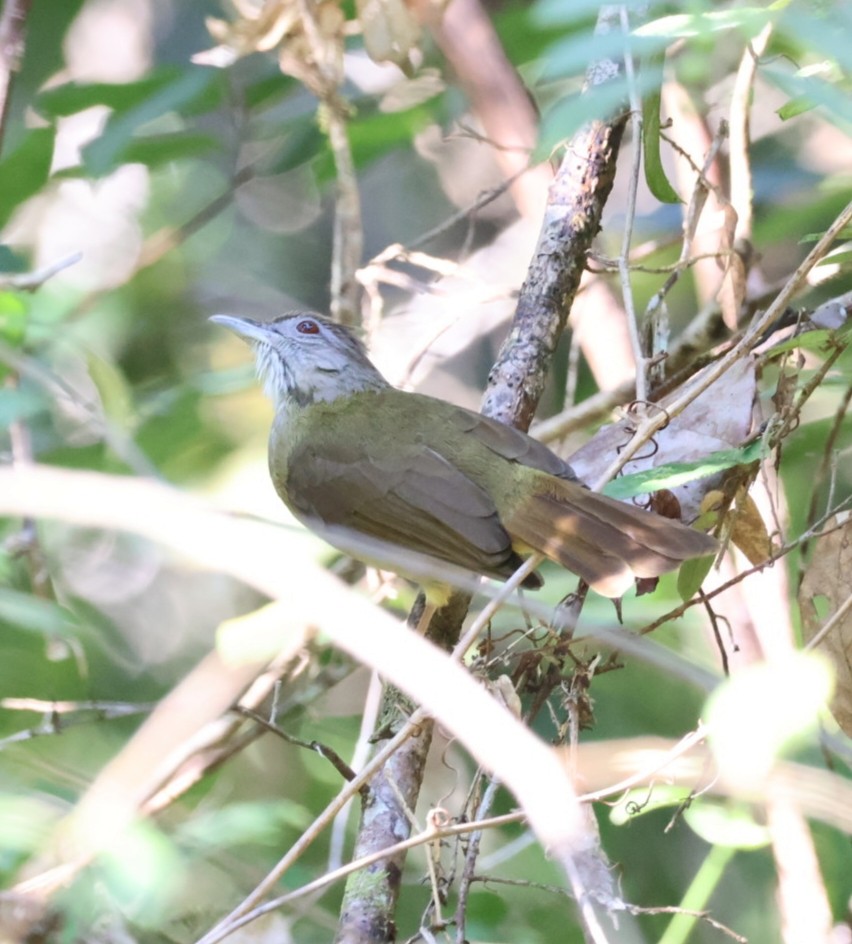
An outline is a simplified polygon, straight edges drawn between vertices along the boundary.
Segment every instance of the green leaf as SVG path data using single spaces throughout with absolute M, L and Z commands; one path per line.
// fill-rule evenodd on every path
M 215 810 L 199 813 L 180 828 L 178 835 L 179 841 L 208 849 L 225 848 L 239 844 L 252 843 L 274 846 L 280 842 L 281 833 L 288 828 L 302 830 L 310 821 L 309 811 L 299 804 L 284 800 L 235 802 Z
M 182 157 L 196 155 L 200 148 L 209 149 L 210 145 L 207 136 L 181 132 L 176 134 L 185 136 L 186 143 L 183 149 L 172 140 L 171 145 L 138 144 L 146 139 L 137 133 L 140 127 L 172 112 L 177 112 L 194 101 L 207 90 L 211 72 L 199 67 L 182 72 L 177 79 L 158 89 L 134 107 L 114 114 L 107 123 L 101 135 L 85 148 L 83 154 L 85 168 L 93 176 L 104 176 L 117 166 L 128 161 L 161 163 L 172 158 L 169 153 Z M 173 134 L 149 136 L 158 139 L 173 139 Z
M 264 107 L 298 88 L 296 80 L 277 71 L 273 74 L 265 77 L 247 87 L 244 92 L 244 97 L 246 105 L 250 110 Z
M 682 202 L 678 194 L 672 186 L 663 168 L 660 149 L 661 139 L 660 135 L 661 127 L 660 117 L 661 97 L 659 89 L 643 98 L 643 153 L 645 178 L 651 193 L 662 203 L 678 203 Z
M 684 811 L 684 816 L 687 823 L 699 836 L 712 845 L 747 850 L 762 848 L 770 843 L 771 837 L 768 828 L 756 820 L 751 808 L 743 804 L 715 801 L 705 797 L 691 804 Z
M 0 189 L 0 227 L 5 226 L 15 208 L 39 191 L 48 180 L 54 147 L 55 127 L 30 129 L 26 134 L 17 148 L 7 157 L 0 162 L 0 179 L 5 183 Z
M 0 621 L 15 628 L 50 635 L 68 636 L 72 634 L 77 624 L 75 617 L 69 610 L 52 601 L 36 597 L 26 593 L 9 589 L 0 588 Z
M 41 93 L 36 99 L 35 106 L 39 113 L 48 118 L 62 117 L 74 114 L 94 106 L 105 106 L 119 114 L 135 109 L 150 101 L 164 102 L 167 110 L 186 111 L 204 101 L 207 106 L 214 107 L 222 98 L 221 89 L 216 87 L 220 77 L 218 71 L 195 66 L 187 68 L 169 66 L 158 69 L 139 80 L 125 83 L 100 83 L 80 84 L 72 82 Z
M 808 233 L 801 237 L 797 242 L 801 245 L 818 242 L 825 234 L 825 230 L 820 232 Z M 852 239 L 852 226 L 846 226 L 837 235 L 836 239 L 842 241 Z
M 356 166 L 362 167 L 393 149 L 408 146 L 416 134 L 424 128 L 433 118 L 432 103 L 419 105 L 406 111 L 387 114 L 379 112 L 359 118 L 348 126 L 350 141 Z
M 836 265 L 845 264 L 852 261 L 852 250 L 846 251 L 838 251 L 828 255 L 817 263 L 817 266 L 822 266 L 836 264 Z
M 794 74 L 776 66 L 763 66 L 760 74 L 791 98 L 786 107 L 791 108 L 797 114 L 809 109 L 801 107 L 801 102 L 806 102 L 814 108 L 819 108 L 822 116 L 846 132 L 852 127 L 852 105 L 848 90 L 818 76 L 800 73 Z
M 0 292 L 0 340 L 13 347 L 19 347 L 23 342 L 28 321 L 29 307 L 19 295 L 8 292 Z
M 789 101 L 784 105 L 777 109 L 776 113 L 782 121 L 786 121 L 812 110 L 818 106 L 814 101 L 804 98 L 797 98 Z
M 742 447 L 714 452 L 702 459 L 691 462 L 662 464 L 653 468 L 623 476 L 608 483 L 603 492 L 613 498 L 624 499 L 666 488 L 673 488 L 679 485 L 717 473 L 736 466 L 749 464 L 760 459 L 763 451 L 763 442 L 756 440 Z
M 691 599 L 696 594 L 709 573 L 715 559 L 714 555 L 708 555 L 703 557 L 695 558 L 685 561 L 679 569 L 677 577 L 677 590 L 680 597 L 685 602 Z
M 834 340 L 837 336 L 837 332 L 827 329 L 818 329 L 809 331 L 788 339 L 771 348 L 766 354 L 767 359 L 772 359 L 788 351 L 799 349 L 808 350 L 824 354 L 830 349 Z
M 174 132 L 173 133 L 155 134 L 136 137 L 128 141 L 121 153 L 121 163 L 140 163 L 150 167 L 160 166 L 173 161 L 197 157 L 217 150 L 220 146 L 219 140 L 213 136 L 200 133 Z
M 327 138 L 320 128 L 314 115 L 297 118 L 286 126 L 282 148 L 265 172 L 271 174 L 283 173 L 307 162 L 327 148 Z
M 93 352 L 86 354 L 86 364 L 88 372 L 97 389 L 106 416 L 122 429 L 131 429 L 137 415 L 133 400 L 133 393 L 117 364 L 110 359 L 100 357 Z
M 28 265 L 26 258 L 13 250 L 9 246 L 4 244 L 0 244 L 0 272 L 7 274 L 19 274 L 27 271 Z

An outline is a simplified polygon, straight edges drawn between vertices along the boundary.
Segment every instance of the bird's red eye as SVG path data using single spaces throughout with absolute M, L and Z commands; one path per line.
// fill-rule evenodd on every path
M 296 329 L 299 333 L 311 335 L 319 334 L 320 330 L 318 325 L 314 320 L 306 319 L 301 321 L 296 325 Z

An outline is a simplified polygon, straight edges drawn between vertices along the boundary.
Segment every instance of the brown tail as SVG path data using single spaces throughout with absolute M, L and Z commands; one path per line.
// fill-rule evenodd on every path
M 577 574 L 603 596 L 618 597 L 626 591 L 635 577 L 655 577 L 677 568 L 684 560 L 713 553 L 718 546 L 712 537 L 671 520 L 590 491 L 575 483 L 543 476 L 543 490 L 528 499 L 503 522 L 513 540 L 524 544 Z

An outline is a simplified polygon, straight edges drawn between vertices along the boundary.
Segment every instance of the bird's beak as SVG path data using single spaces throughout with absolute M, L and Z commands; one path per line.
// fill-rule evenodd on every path
M 211 322 L 225 326 L 246 340 L 258 342 L 269 342 L 270 330 L 268 326 L 264 324 L 245 317 L 222 314 L 218 314 L 208 318 Z

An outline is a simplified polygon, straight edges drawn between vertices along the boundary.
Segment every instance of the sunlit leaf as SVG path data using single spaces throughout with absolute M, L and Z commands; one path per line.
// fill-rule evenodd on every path
M 776 113 L 784 122 L 812 110 L 818 106 L 814 101 L 805 98 L 791 99 L 784 105 L 777 109 Z
M 706 798 L 702 798 L 689 804 L 684 811 L 684 817 L 689 826 L 708 843 L 739 849 L 757 849 L 768 845 L 771 839 L 769 831 L 765 825 L 757 821 L 752 808 L 739 804 L 716 801 Z
M 604 488 L 604 493 L 616 498 L 624 499 L 663 488 L 670 488 L 729 469 L 735 466 L 749 464 L 761 458 L 763 447 L 762 441 L 757 440 L 741 448 L 717 451 L 702 459 L 692 462 L 663 464 L 650 469 L 623 476 L 612 481 Z
M 852 250 L 831 253 L 817 263 L 818 266 L 840 265 L 844 265 L 852 261 Z
M 185 864 L 174 842 L 150 823 L 140 820 L 116 837 L 98 862 L 98 877 L 114 900 L 138 923 L 157 925 L 162 919 L 162 913 L 169 901 L 174 900 L 180 892 L 182 881 L 186 874 Z
M 764 355 L 767 360 L 771 360 L 778 356 L 792 350 L 807 350 L 824 355 L 828 353 L 834 345 L 845 343 L 845 339 L 850 328 L 845 327 L 839 330 L 825 329 L 817 329 L 803 332 L 774 346 Z
M 9 292 L 0 292 L 0 339 L 7 344 L 16 347 L 20 345 L 24 339 L 29 313 L 29 307 L 20 296 Z
M 798 652 L 784 660 L 753 664 L 743 667 L 712 694 L 706 706 L 705 715 L 711 734 L 710 743 L 722 773 L 732 784 L 760 784 L 783 753 L 802 743 L 817 730 L 821 714 L 831 696 L 833 684 L 831 666 L 821 654 Z

